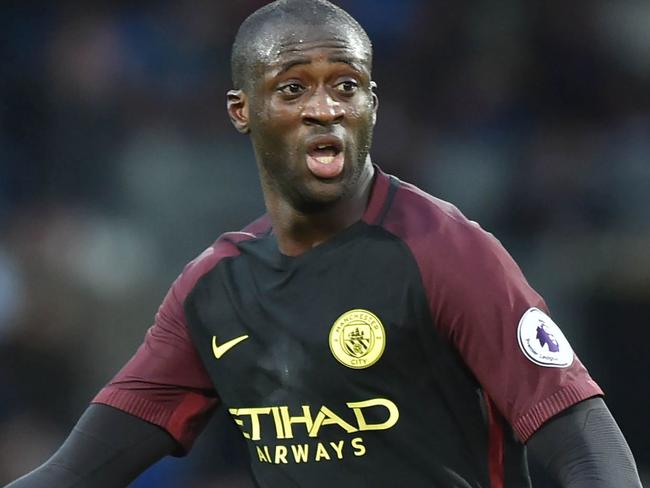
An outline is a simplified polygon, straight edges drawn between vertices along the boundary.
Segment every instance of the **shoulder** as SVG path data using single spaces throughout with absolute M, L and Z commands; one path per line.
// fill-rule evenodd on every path
M 229 232 L 223 234 L 204 251 L 186 265 L 174 284 L 177 295 L 181 302 L 194 287 L 201 277 L 210 271 L 223 259 L 236 256 L 239 254 L 238 244 L 245 241 L 254 239 L 267 232 L 270 228 L 270 222 L 267 216 L 263 215 L 239 231 Z
M 383 223 L 383 227 L 402 241 L 417 265 L 424 286 L 430 296 L 448 297 L 455 294 L 459 297 L 477 296 L 489 292 L 498 295 L 500 290 L 505 297 L 513 287 L 528 290 L 529 286 L 520 268 L 497 238 L 485 230 L 476 222 L 469 219 L 454 205 L 432 196 L 412 185 L 400 182 L 389 210 Z
M 486 231 L 476 222 L 467 218 L 457 207 L 450 203 L 429 194 L 414 185 L 400 181 L 391 206 L 382 226 L 405 242 L 414 254 L 425 254 L 430 258 L 460 258 L 472 253 L 481 253 L 500 245 L 493 235 Z

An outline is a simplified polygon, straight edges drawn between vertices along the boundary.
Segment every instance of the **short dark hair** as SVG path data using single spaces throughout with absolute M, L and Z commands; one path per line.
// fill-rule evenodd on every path
M 356 20 L 343 9 L 326 0 L 277 0 L 259 9 L 249 16 L 241 25 L 238 31 L 233 45 L 231 57 L 231 71 L 234 88 L 243 89 L 254 76 L 252 68 L 265 44 L 270 41 L 262 36 L 264 26 L 271 23 L 283 25 L 323 25 L 338 23 L 352 30 L 358 37 L 367 49 L 370 64 L 372 60 L 372 44 L 366 32 Z

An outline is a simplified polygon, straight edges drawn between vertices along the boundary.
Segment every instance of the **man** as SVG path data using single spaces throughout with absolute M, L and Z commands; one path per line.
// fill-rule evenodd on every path
M 348 14 L 324 0 L 279 0 L 257 11 L 242 24 L 233 48 L 233 80 L 237 89 L 227 93 L 228 112 L 237 131 L 251 135 L 268 214 L 239 232 L 225 234 L 187 267 L 171 287 L 141 348 L 117 376 L 98 394 L 61 449 L 43 466 L 9 486 L 13 487 L 122 487 L 161 456 L 186 452 L 217 404 L 226 407 L 248 443 L 253 473 L 260 487 L 289 487 L 523 487 L 529 486 L 525 445 L 565 487 L 640 487 L 631 451 L 601 398 L 602 392 L 588 374 L 539 297 L 497 241 L 453 207 L 374 168 L 368 155 L 379 102 L 371 78 L 372 48 L 365 31 Z

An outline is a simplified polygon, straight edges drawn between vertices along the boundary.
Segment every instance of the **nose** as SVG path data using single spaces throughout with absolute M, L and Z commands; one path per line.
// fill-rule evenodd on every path
M 324 87 L 319 87 L 310 97 L 303 106 L 302 115 L 304 123 L 311 125 L 320 125 L 325 126 L 340 123 L 345 114 L 342 104 L 333 98 Z

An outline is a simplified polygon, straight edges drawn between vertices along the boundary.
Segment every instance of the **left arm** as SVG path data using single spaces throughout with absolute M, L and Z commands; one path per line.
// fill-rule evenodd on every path
M 559 483 L 563 488 L 638 488 L 642 487 L 633 456 L 623 435 L 601 397 L 595 397 L 579 403 L 554 416 L 538 429 L 527 442 L 528 450 Z

